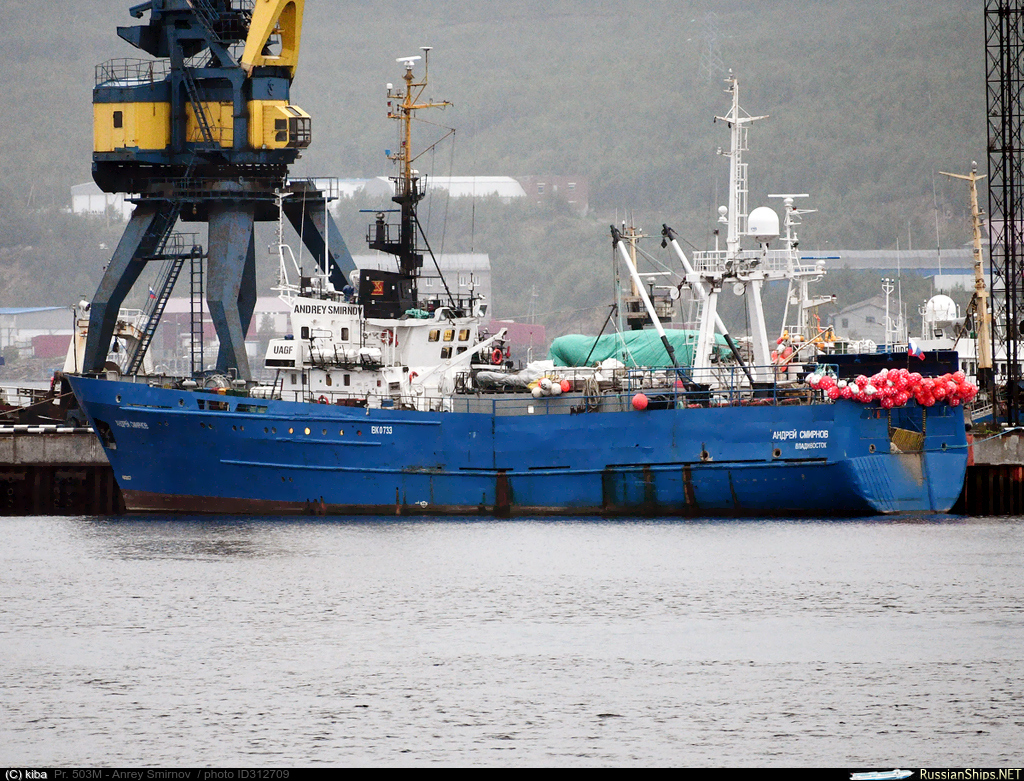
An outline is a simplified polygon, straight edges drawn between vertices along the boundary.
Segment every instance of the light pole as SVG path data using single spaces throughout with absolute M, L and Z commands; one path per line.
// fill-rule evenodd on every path
M 886 296 L 885 319 L 885 346 L 886 352 L 890 352 L 890 324 L 889 309 L 890 295 L 894 289 L 894 280 L 890 278 L 882 278 L 882 288 Z

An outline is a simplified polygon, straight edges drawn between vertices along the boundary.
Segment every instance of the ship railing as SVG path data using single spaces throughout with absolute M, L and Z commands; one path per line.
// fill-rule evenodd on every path
M 54 399 L 56 394 L 51 390 L 40 388 L 8 387 L 0 387 L 0 403 L 16 407 L 26 407 Z
M 315 393 L 306 388 L 291 390 L 275 383 L 273 388 L 261 387 L 262 393 L 251 398 L 275 398 L 291 401 L 386 410 L 398 410 L 488 414 L 495 416 L 568 415 L 598 412 L 628 412 L 638 408 L 638 393 L 643 393 L 647 410 L 715 408 L 754 406 L 784 406 L 829 403 L 823 393 L 804 385 L 718 390 L 689 387 L 651 387 L 640 390 L 618 388 L 593 395 L 574 393 L 536 397 L 510 396 L 499 393 L 461 393 L 425 396 L 395 395 L 369 398 L 355 393 L 322 389 Z M 244 396 L 244 390 L 240 393 L 229 391 L 227 395 Z M 228 406 L 222 411 L 239 411 Z M 149 382 L 160 381 L 151 375 Z M 216 392 L 209 389 L 199 389 L 205 392 Z
M 730 364 L 697 369 L 690 368 L 631 369 L 626 372 L 625 390 L 630 393 L 652 393 L 663 399 L 667 391 L 671 391 L 680 406 L 733 406 L 749 404 L 785 404 L 812 403 L 822 400 L 821 394 L 812 390 L 802 381 L 809 370 L 803 364 L 752 366 Z
M 497 417 L 506 416 L 550 415 L 625 412 L 635 410 L 636 392 L 619 391 L 606 392 L 592 399 L 576 394 L 534 398 L 510 397 L 500 394 L 475 394 L 405 398 L 400 401 L 386 400 L 382 407 L 426 411 L 490 414 Z M 821 393 L 806 387 L 795 387 L 768 391 L 755 391 L 744 393 L 725 393 L 664 388 L 649 389 L 645 394 L 647 410 L 717 408 L 731 407 L 808 405 L 824 402 Z
M 778 381 L 750 383 L 742 366 L 719 368 L 720 381 L 714 385 L 694 383 L 688 369 L 620 370 L 613 376 L 597 381 L 592 373 L 586 376 L 565 368 L 552 373 L 569 382 L 571 390 L 563 394 L 522 397 L 522 391 L 469 391 L 448 396 L 403 398 L 398 406 L 422 410 L 490 413 L 496 415 L 571 414 L 600 411 L 604 412 L 627 411 L 635 408 L 637 404 L 645 404 L 647 409 L 677 409 L 740 406 L 782 406 L 830 403 L 823 391 L 810 388 L 803 380 L 810 369 L 800 364 L 791 375 L 786 367 L 746 367 L 755 378 L 757 369 L 764 369 L 760 376 L 774 376 Z M 835 375 L 837 368 L 825 366 L 825 371 Z M 644 401 L 636 398 L 643 393 Z
M 333 201 L 341 197 L 341 186 L 337 177 L 300 177 L 296 178 L 288 178 L 283 189 L 283 194 L 289 195 L 308 196 L 316 195 L 318 198 Z
M 150 185 L 146 192 L 137 195 L 129 199 L 133 203 L 156 200 L 179 199 L 189 201 L 203 201 L 229 199 L 239 201 L 260 201 L 273 203 L 275 199 L 273 193 L 261 186 L 248 186 L 252 184 L 245 178 L 228 179 L 211 177 L 165 177 L 150 180 Z
M 95 66 L 95 86 L 127 87 L 164 81 L 170 71 L 170 60 L 147 60 L 132 58 L 115 58 Z
M 698 251 L 693 253 L 693 269 L 701 274 L 722 274 L 728 271 L 735 263 L 752 265 L 756 264 L 759 269 L 770 272 L 784 273 L 811 274 L 816 273 L 817 267 L 814 261 L 805 261 L 789 249 L 778 249 L 765 252 L 757 250 L 743 250 L 731 258 L 725 250 L 707 251 Z
M 989 418 L 992 418 L 994 413 L 994 407 L 990 402 L 982 405 L 975 405 L 971 407 L 970 414 L 972 423 Z

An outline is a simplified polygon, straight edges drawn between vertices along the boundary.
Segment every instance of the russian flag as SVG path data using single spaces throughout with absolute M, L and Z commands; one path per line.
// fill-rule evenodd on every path
M 925 359 L 924 351 L 917 344 L 913 339 L 908 339 L 908 354 L 921 360 Z
M 153 300 L 157 298 L 157 297 L 152 287 L 150 285 L 149 290 L 149 299 Z

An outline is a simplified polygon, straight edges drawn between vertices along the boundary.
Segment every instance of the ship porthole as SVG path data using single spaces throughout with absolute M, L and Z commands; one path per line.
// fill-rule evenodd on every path
M 116 397 L 116 401 L 117 403 L 121 403 L 122 399 L 122 397 L 119 393 Z
M 946 451 L 947 447 L 947 445 L 944 441 L 941 446 L 941 450 Z
M 781 456 L 781 449 L 777 448 L 774 448 L 772 454 L 774 458 L 777 458 Z
M 183 407 L 184 405 L 184 400 L 180 398 L 179 399 L 178 401 L 179 407 Z
M 700 456 L 701 461 L 706 462 L 711 460 L 711 456 L 709 452 L 705 450 L 702 450 Z
M 306 427 L 304 430 L 305 435 L 309 436 L 311 432 L 310 428 Z
M 876 447 L 874 444 L 870 444 L 869 447 L 869 453 L 875 453 L 876 451 Z
M 294 428 L 290 427 L 288 430 L 289 435 L 294 433 Z

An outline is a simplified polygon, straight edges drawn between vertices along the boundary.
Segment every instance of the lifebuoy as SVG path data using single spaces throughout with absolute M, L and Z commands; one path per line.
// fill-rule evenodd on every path
M 393 331 L 389 329 L 384 329 L 380 334 L 380 338 L 382 343 L 386 345 L 391 345 L 395 343 L 395 339 Z
M 494 365 L 501 365 L 503 358 L 503 351 L 499 348 L 495 348 L 492 353 L 491 358 L 491 363 Z
M 320 395 L 317 401 L 321 404 L 329 404 L 329 401 L 325 395 Z

